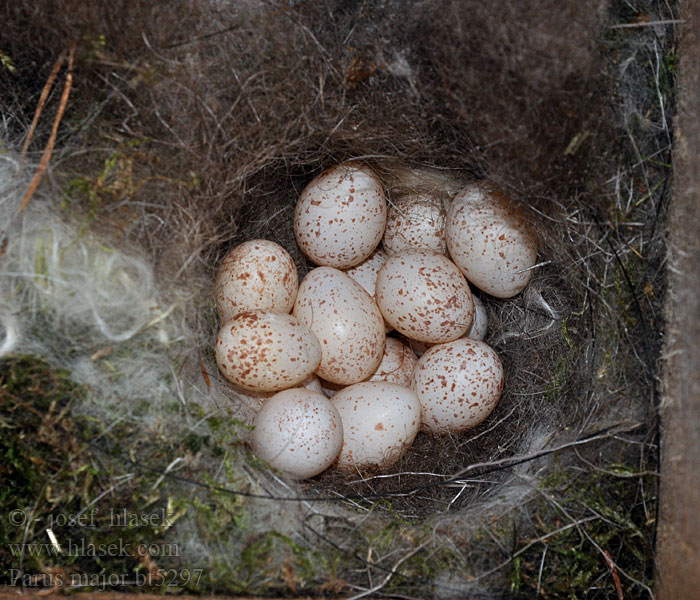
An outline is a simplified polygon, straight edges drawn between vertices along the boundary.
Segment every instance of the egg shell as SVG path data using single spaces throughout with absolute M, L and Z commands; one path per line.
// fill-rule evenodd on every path
M 254 428 L 251 441 L 255 453 L 274 467 L 284 472 L 290 477 L 299 479 L 313 477 L 329 467 L 336 459 L 343 443 L 343 430 L 341 418 L 336 408 L 322 394 L 303 388 L 292 388 L 278 393 L 268 400 L 255 417 L 253 424 Z
M 240 312 L 259 309 L 282 314 L 291 312 L 298 288 L 298 275 L 292 258 L 283 247 L 272 241 L 257 239 L 240 244 L 229 251 L 219 265 L 215 279 L 214 294 L 218 313 L 223 324 Z
M 351 470 L 374 466 L 385 468 L 399 460 L 414 441 L 420 427 L 421 417 L 421 406 L 416 394 L 405 386 L 387 382 L 362 382 L 345 388 L 334 395 L 331 401 L 338 411 L 343 422 L 344 440 L 337 464 L 340 470 Z
M 300 383 L 298 387 L 302 387 L 306 389 L 320 393 L 325 395 L 321 382 L 321 381 L 315 374 L 311 374 L 305 379 Z
M 470 329 L 466 335 L 466 337 L 477 340 L 484 340 L 488 329 L 488 315 L 485 306 L 478 296 L 472 294 L 475 310 L 474 318 Z
M 381 249 L 376 249 L 372 255 L 361 263 L 344 271 L 349 276 L 363 287 L 373 299 L 376 293 L 376 281 L 379 270 L 388 259 L 388 255 Z
M 382 244 L 386 252 L 390 255 L 409 249 L 424 249 L 443 254 L 447 254 L 447 248 L 445 236 L 445 226 L 446 212 L 444 204 L 441 199 L 434 198 L 429 195 L 418 195 L 414 194 L 396 199 L 391 205 L 388 211 L 386 226 Z
M 417 359 L 411 348 L 399 341 L 393 338 L 386 338 L 385 349 L 380 365 L 368 381 L 383 381 L 398 384 L 409 388 L 411 378 Z
M 468 186 L 456 196 L 448 212 L 446 236 L 450 256 L 471 283 L 487 293 L 500 298 L 510 298 L 522 291 L 532 276 L 532 267 L 536 264 L 537 252 L 537 239 L 534 231 L 525 219 L 521 210 L 495 186 L 480 183 Z
M 344 269 L 358 264 L 370 256 L 380 242 L 385 229 L 387 209 L 385 195 L 381 182 L 368 167 L 357 163 L 347 163 L 332 167 L 314 178 L 303 191 L 296 205 L 294 217 L 294 229 L 298 246 L 311 261 L 318 265 Z
M 318 376 L 333 383 L 347 385 L 364 380 L 372 374 L 380 364 L 384 349 L 385 339 L 384 323 L 377 304 L 361 286 L 342 271 L 329 267 L 319 267 L 309 272 L 301 282 L 293 314 L 316 334 L 321 344 L 321 360 L 316 372 Z
M 257 311 L 246 311 L 238 314 L 222 326 L 217 336 L 215 348 L 216 359 L 220 370 L 227 380 L 247 390 L 259 392 L 279 391 L 299 384 L 317 368 L 321 358 L 321 349 L 319 341 L 311 330 L 294 316 Z
M 472 295 L 467 282 L 458 268 L 445 256 L 432 252 L 420 250 L 410 250 L 389 257 L 378 273 L 377 282 L 377 302 L 384 317 L 396 330 L 412 339 L 425 342 L 441 343 L 453 340 L 465 334 L 470 328 L 474 313 Z
M 501 361 L 493 349 L 482 341 L 464 338 L 451 342 L 435 346 L 427 351 L 418 361 L 412 377 L 412 385 L 422 405 L 422 428 L 433 433 L 461 432 L 479 424 L 493 411 L 502 393 L 504 382 L 504 376 Z
M 376 249 L 370 257 L 358 265 L 344 271 L 349 276 L 363 287 L 372 298 L 376 300 L 376 282 L 378 271 L 388 258 L 388 256 L 382 249 Z M 390 332 L 393 328 L 385 320 L 385 332 Z

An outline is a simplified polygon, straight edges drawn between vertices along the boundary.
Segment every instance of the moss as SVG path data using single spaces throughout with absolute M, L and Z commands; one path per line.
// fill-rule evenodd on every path
M 8 521 L 8 515 L 14 510 L 22 510 L 42 504 L 49 508 L 65 498 L 79 494 L 81 480 L 89 475 L 89 469 L 75 458 L 95 430 L 87 419 L 73 419 L 70 414 L 70 406 L 84 391 L 70 381 L 66 371 L 52 369 L 42 361 L 30 356 L 18 356 L 0 359 L 0 451 L 3 486 L 0 490 L 0 511 L 3 515 L 0 542 L 0 553 L 7 552 L 7 544 L 14 541 L 20 531 Z M 72 484 L 57 497 L 47 498 L 47 486 L 60 474 L 72 479 Z
M 535 512 L 534 526 L 528 537 L 519 539 L 515 558 L 511 564 L 511 588 L 517 598 L 530 598 L 539 593 L 540 597 L 550 599 L 609 598 L 617 597 L 616 580 L 626 598 L 648 598 L 646 586 L 652 585 L 655 482 L 652 476 L 624 463 L 614 463 L 599 471 L 581 472 L 574 476 L 571 471 L 557 467 L 545 481 L 542 492 L 546 495 L 552 493 L 557 496 L 558 507 L 542 502 Z M 614 561 L 614 570 L 609 566 Z
M 88 392 L 70 380 L 70 374 L 32 356 L 14 356 L 0 360 L 0 471 L 3 483 L 0 494 L 0 579 L 12 583 L 20 569 L 30 577 L 43 577 L 60 572 L 63 582 L 89 588 L 100 587 L 104 580 L 99 575 L 119 575 L 132 582 L 148 567 L 148 560 L 159 561 L 160 567 L 177 560 L 177 545 L 169 544 L 164 537 L 169 527 L 183 515 L 181 502 L 152 491 L 154 477 L 134 478 L 119 470 L 118 465 L 99 451 L 93 442 L 103 436 L 116 437 L 124 433 L 123 428 L 109 432 L 102 424 L 91 418 L 73 415 L 72 409 Z M 139 548 L 146 548 L 149 559 L 139 555 Z M 55 546 L 50 535 L 59 543 Z

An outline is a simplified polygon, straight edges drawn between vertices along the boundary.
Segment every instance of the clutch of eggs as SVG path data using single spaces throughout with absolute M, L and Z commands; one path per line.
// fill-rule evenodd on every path
M 497 355 L 484 341 L 488 316 L 482 301 L 471 292 L 469 282 L 488 294 L 503 298 L 515 296 L 528 284 L 537 255 L 537 239 L 518 208 L 494 186 L 477 183 L 455 192 L 425 190 L 403 195 L 393 201 L 387 215 L 387 198 L 381 181 L 369 167 L 353 162 L 332 167 L 314 178 L 303 191 L 294 210 L 294 232 L 300 250 L 317 266 L 300 282 L 291 255 L 276 242 L 255 239 L 236 246 L 222 259 L 216 274 L 214 293 L 221 324 L 214 349 L 220 372 L 256 413 L 251 441 L 256 454 L 291 478 L 311 478 L 334 464 L 342 470 L 385 468 L 396 462 L 410 446 L 420 429 L 432 433 L 462 432 L 482 422 L 494 410 L 503 389 L 503 368 Z M 394 328 L 401 339 L 385 337 Z

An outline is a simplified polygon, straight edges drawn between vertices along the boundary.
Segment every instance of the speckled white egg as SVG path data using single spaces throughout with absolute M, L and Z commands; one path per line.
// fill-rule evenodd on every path
M 215 348 L 216 359 L 220 370 L 227 380 L 247 390 L 256 391 L 279 391 L 299 384 L 316 369 L 321 359 L 321 346 L 314 332 L 292 315 L 270 313 L 263 311 L 246 311 L 238 314 L 222 326 L 217 336 Z
M 458 268 L 445 256 L 432 252 L 420 250 L 410 250 L 389 257 L 378 273 L 376 288 L 377 302 L 385 319 L 399 332 L 414 340 L 436 343 L 451 341 L 465 334 L 471 326 L 474 310 L 472 295 L 467 282 Z
M 367 291 L 370 296 L 376 300 L 376 281 L 378 272 L 389 257 L 382 249 L 376 249 L 370 257 L 358 265 L 344 271 L 349 276 L 361 285 Z M 390 332 L 393 328 L 385 320 L 385 332 Z
M 504 382 L 504 376 L 501 362 L 494 350 L 484 342 L 467 338 L 463 338 L 452 342 L 436 346 L 427 351 L 418 361 L 412 377 L 412 385 L 422 405 L 422 429 L 435 433 L 460 432 L 478 425 L 492 412 L 501 396 Z
M 537 252 L 537 238 L 520 209 L 507 197 L 494 186 L 481 183 L 468 186 L 456 196 L 448 212 L 446 234 L 447 244 L 452 259 L 462 271 L 470 282 L 487 293 L 500 298 L 510 298 L 522 291 L 532 276 L 532 267 L 536 264 Z
M 386 338 L 385 349 L 380 365 L 368 381 L 382 381 L 399 384 L 406 387 L 410 386 L 410 381 L 417 359 L 413 351 L 405 344 L 393 338 Z
M 442 200 L 428 195 L 418 195 L 414 194 L 396 199 L 391 205 L 388 212 L 386 227 L 382 244 L 387 253 L 391 255 L 408 249 L 424 249 L 446 255 L 447 249 L 445 235 L 446 208 Z
M 388 259 L 388 255 L 381 249 L 376 249 L 371 256 L 358 265 L 344 271 L 349 276 L 363 287 L 372 298 L 375 298 L 376 288 L 376 281 L 379 270 Z
M 297 203 L 294 216 L 294 229 L 298 246 L 311 261 L 319 265 L 344 269 L 358 264 L 370 256 L 381 240 L 385 228 L 387 211 L 385 195 L 381 182 L 368 167 L 357 163 L 348 163 L 335 166 L 325 171 L 312 180 L 303 191 Z
M 488 317 L 486 309 L 483 303 L 478 296 L 472 294 L 475 310 L 474 318 L 470 329 L 466 335 L 466 337 L 477 340 L 484 340 L 488 329 Z
M 259 309 L 282 314 L 291 312 L 298 288 L 298 275 L 292 258 L 283 247 L 272 241 L 257 239 L 242 243 L 229 251 L 219 265 L 215 281 L 214 294 L 217 308 L 222 324 L 240 312 Z
M 363 382 L 345 388 L 334 395 L 331 401 L 338 411 L 343 423 L 344 439 L 337 465 L 342 470 L 358 469 L 374 466 L 382 468 L 390 466 L 400 459 L 413 442 L 420 427 L 421 417 L 421 405 L 415 393 L 406 387 L 397 384 L 385 382 Z
M 301 282 L 293 311 L 293 315 L 306 325 L 316 334 L 321 346 L 321 360 L 315 372 L 318 376 L 333 383 L 347 385 L 361 381 L 370 376 L 380 364 L 384 349 L 385 338 L 384 323 L 377 304 L 361 286 L 342 271 L 329 267 L 319 267 L 309 272 Z
M 312 477 L 322 472 L 334 462 L 340 451 L 343 441 L 343 430 L 341 418 L 337 410 L 326 397 L 317 392 L 302 388 L 292 388 L 278 393 L 268 400 L 255 417 L 253 422 L 252 445 L 255 453 L 274 467 L 282 471 L 291 477 L 299 479 Z

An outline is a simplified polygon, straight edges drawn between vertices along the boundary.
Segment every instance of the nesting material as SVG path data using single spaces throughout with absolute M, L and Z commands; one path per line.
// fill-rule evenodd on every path
M 33 461 L 18 480 L 43 484 L 19 500 L 40 519 L 8 533 L 19 544 L 43 536 L 48 515 L 88 509 L 166 510 L 172 526 L 138 530 L 139 540 L 178 543 L 179 556 L 152 557 L 160 569 L 203 569 L 199 583 L 176 579 L 188 591 L 260 595 L 389 595 L 412 598 L 615 596 L 614 572 L 628 597 L 649 595 L 655 507 L 655 370 L 664 294 L 664 221 L 669 191 L 675 57 L 673 3 L 539 0 L 395 2 L 230 3 L 199 0 L 109 2 L 99 6 L 72 0 L 16 0 L 3 7 L 0 34 L 0 325 L 0 351 L 36 356 L 84 390 L 60 421 L 84 417 L 96 430 L 57 470 Z M 487 180 L 508 196 L 537 234 L 537 255 L 524 290 L 508 300 L 479 291 L 489 319 L 485 340 L 501 360 L 506 385 L 488 418 L 464 433 L 417 434 L 409 451 L 381 472 L 327 469 L 306 481 L 261 463 L 252 452 L 255 414 L 275 393 L 235 389 L 216 368 L 215 339 L 221 325 L 211 293 L 218 266 L 230 249 L 255 238 L 274 241 L 290 255 L 301 278 L 313 276 L 315 265 L 295 244 L 294 206 L 308 184 L 327 169 L 353 160 L 367 165 L 380 181 L 389 207 L 412 195 L 440 198 L 446 205 L 464 188 Z M 19 154 L 55 60 L 77 40 L 71 91 L 44 181 L 20 215 L 17 210 L 50 137 L 61 91 L 52 87 L 25 157 Z M 385 327 L 375 313 L 372 344 L 355 355 L 365 358 L 381 347 L 357 377 L 370 377 L 380 364 Z M 125 564 L 78 556 L 71 567 L 76 573 L 123 572 Z M 27 557 L 12 567 L 42 573 L 48 561 Z M 72 473 L 71 498 L 61 497 L 61 473 Z M 82 529 L 58 532 L 59 540 L 93 535 Z M 341 271 L 325 299 L 352 280 Z M 355 344 L 325 337 L 346 355 Z M 371 302 L 372 285 L 352 289 Z M 13 425 L 17 412 L 2 412 L 3 423 Z

